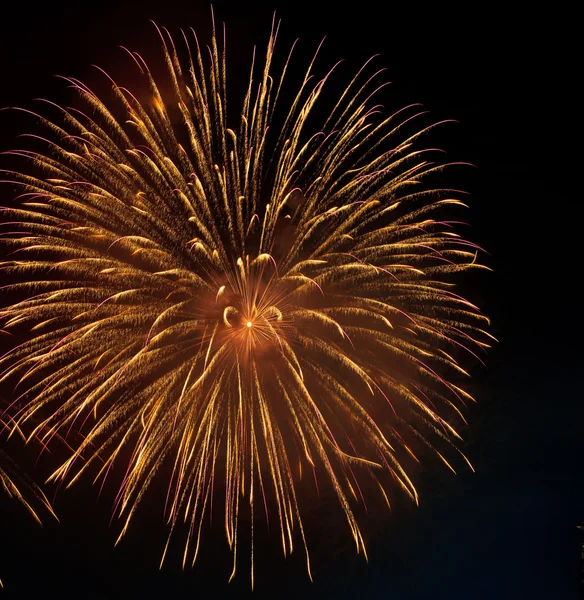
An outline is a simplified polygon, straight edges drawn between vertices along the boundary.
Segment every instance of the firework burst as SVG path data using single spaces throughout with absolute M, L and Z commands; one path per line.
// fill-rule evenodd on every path
M 166 511 L 171 533 L 186 520 L 185 565 L 196 560 L 204 520 L 220 487 L 226 535 L 236 563 L 242 514 L 251 525 L 252 573 L 254 524 L 275 512 L 285 555 L 292 551 L 293 529 L 299 530 L 310 570 L 298 481 L 309 478 L 334 490 L 359 551 L 365 551 L 353 504 L 364 500 L 359 481 L 370 481 L 387 500 L 387 486 L 398 487 L 417 502 L 417 494 L 408 471 L 424 444 L 450 467 L 443 448 L 453 448 L 459 437 L 454 426 L 469 395 L 454 383 L 467 374 L 458 360 L 487 346 L 486 319 L 475 306 L 453 292 L 452 273 L 480 268 L 477 246 L 462 239 L 442 214 L 463 203 L 459 192 L 435 187 L 435 175 L 446 167 L 420 141 L 436 124 L 410 130 L 423 113 L 416 104 L 384 118 L 371 98 L 382 86 L 368 61 L 330 106 L 318 130 L 306 131 L 333 71 L 315 79 L 315 59 L 309 64 L 295 97 L 282 91 L 292 52 L 276 75 L 272 66 L 278 27 L 274 25 L 263 60 L 254 55 L 239 117 L 228 122 L 225 40 L 213 33 L 210 48 L 201 47 L 193 30 L 176 45 L 166 29 L 159 29 L 167 70 L 164 88 L 138 53 L 127 52 L 149 89 L 146 99 L 110 80 L 113 97 L 106 102 L 77 79 L 67 79 L 87 108 L 63 108 L 45 101 L 55 118 L 36 115 L 48 133 L 34 138 L 46 148 L 8 153 L 29 160 L 30 168 L 6 172 L 6 179 L 22 188 L 13 206 L 5 209 L 2 238 L 9 256 L 1 268 L 11 300 L 0 312 L 5 328 L 17 328 L 26 339 L 0 359 L 1 379 L 16 378 L 19 390 L 8 412 L 12 423 L 47 445 L 56 436 L 70 439 L 71 455 L 51 477 L 70 484 L 88 470 L 105 480 L 115 461 L 123 461 L 125 471 L 115 505 L 124 533 L 155 474 L 168 480 Z

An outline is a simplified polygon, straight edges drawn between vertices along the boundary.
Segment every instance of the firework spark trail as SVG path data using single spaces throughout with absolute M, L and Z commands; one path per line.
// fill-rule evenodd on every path
M 37 511 L 34 507 L 36 505 L 41 506 L 48 511 L 56 520 L 57 518 L 52 508 L 50 503 L 41 489 L 34 482 L 24 475 L 22 471 L 6 453 L 0 451 L 0 488 L 10 497 L 19 501 L 38 523 L 41 524 L 41 520 Z M 7 424 L 0 420 L 0 433 L 7 429 Z M 0 589 L 4 586 L 0 578 Z M 20 433 L 17 427 L 12 430 Z
M 377 82 L 382 69 L 366 77 L 367 63 L 350 82 L 314 136 L 304 130 L 334 70 L 317 80 L 312 59 L 297 94 L 279 116 L 283 124 L 272 140 L 275 109 L 285 103 L 283 89 L 292 51 L 278 76 L 270 74 L 278 28 L 274 22 L 263 64 L 254 51 L 249 82 L 236 128 L 228 126 L 225 46 L 220 47 L 214 30 L 208 60 L 194 32 L 181 34 L 186 45 L 179 49 L 165 28 L 158 28 L 171 87 L 164 92 L 140 55 L 128 51 L 149 88 L 149 101 L 142 101 L 108 76 L 114 98 L 106 104 L 81 81 L 66 79 L 88 107 L 84 110 L 47 105 L 60 115 L 53 120 L 35 114 L 47 131 L 44 151 L 17 150 L 10 153 L 33 162 L 28 172 L 5 171 L 7 179 L 22 188 L 14 208 L 4 209 L 9 230 L 1 236 L 10 258 L 1 264 L 2 276 L 16 300 L 0 311 L 5 328 L 30 328 L 30 338 L 0 359 L 2 381 L 15 376 L 24 393 L 11 409 L 12 423 L 44 442 L 77 428 L 84 436 L 51 479 L 71 483 L 92 467 L 105 479 L 116 459 L 128 461 L 114 508 L 123 521 L 121 538 L 161 463 L 172 465 L 165 509 L 172 534 L 182 520 L 189 524 L 183 564 L 193 563 L 200 548 L 201 527 L 219 481 L 225 488 L 225 529 L 236 567 L 240 515 L 249 509 L 252 519 L 252 586 L 255 503 L 272 502 L 277 510 L 284 554 L 292 552 L 293 528 L 299 528 L 310 567 L 298 493 L 298 480 L 307 467 L 333 487 L 359 551 L 366 551 L 352 505 L 362 493 L 357 478 L 373 478 L 389 503 L 380 474 L 385 472 L 416 502 L 417 493 L 400 455 L 419 459 L 406 437 L 421 441 L 452 469 L 435 442 L 449 446 L 460 438 L 449 421 L 462 420 L 459 406 L 471 397 L 447 378 L 468 375 L 451 353 L 488 347 L 487 320 L 473 304 L 452 292 L 451 273 L 480 268 L 476 246 L 463 241 L 453 230 L 453 222 L 433 216 L 462 203 L 454 190 L 433 188 L 432 178 L 449 164 L 430 162 L 420 140 L 438 124 L 405 133 L 425 113 L 415 104 L 383 119 L 370 99 L 385 85 Z

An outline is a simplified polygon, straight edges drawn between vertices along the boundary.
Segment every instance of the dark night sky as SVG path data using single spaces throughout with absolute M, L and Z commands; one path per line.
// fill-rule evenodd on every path
M 299 557 L 285 561 L 268 541 L 253 597 L 439 599 L 578 599 L 578 541 L 575 524 L 584 519 L 584 485 L 581 386 L 581 333 L 575 261 L 576 228 L 581 212 L 570 151 L 576 121 L 573 60 L 575 42 L 569 26 L 574 17 L 556 7 L 553 13 L 509 12 L 509 5 L 426 10 L 422 5 L 364 1 L 343 12 L 337 3 L 311 1 L 252 8 L 253 3 L 215 2 L 218 18 L 227 21 L 229 47 L 265 41 L 274 7 L 283 19 L 284 46 L 298 35 L 303 43 L 298 58 L 313 51 L 322 35 L 328 35 L 322 67 L 346 57 L 353 66 L 378 52 L 393 84 L 382 99 L 390 109 L 419 100 L 437 117 L 460 120 L 442 141 L 455 159 L 467 160 L 479 167 L 469 175 L 471 239 L 489 250 L 488 264 L 496 271 L 466 284 L 467 294 L 478 300 L 493 320 L 493 334 L 502 341 L 489 355 L 486 369 L 474 369 L 473 389 L 479 402 L 467 412 L 471 426 L 465 433 L 465 450 L 478 471 L 474 474 L 427 471 L 421 479 L 421 507 L 397 506 L 391 514 L 370 516 L 369 564 L 355 554 L 349 538 L 323 516 L 321 541 L 315 545 L 315 583 L 309 583 Z M 81 485 L 79 491 L 60 492 L 55 505 L 63 523 L 39 529 L 18 506 L 0 497 L 0 575 L 6 584 L 5 598 L 168 598 L 195 597 L 240 598 L 250 591 L 244 563 L 235 581 L 227 585 L 230 565 L 221 527 L 216 527 L 195 570 L 183 573 L 173 564 L 157 571 L 163 532 L 156 515 L 145 515 L 115 550 L 116 526 L 108 527 L 109 505 Z M 0 106 L 30 106 L 34 96 L 65 100 L 64 84 L 52 77 L 58 73 L 86 78 L 91 62 L 115 69 L 120 44 L 147 51 L 158 43 L 150 18 L 173 29 L 183 25 L 207 28 L 209 20 L 208 2 L 146 1 L 139 10 L 125 0 L 32 8 L 31 3 L 17 2 L 0 21 Z M 0 148 L 11 147 L 17 130 L 6 112 L 0 115 Z

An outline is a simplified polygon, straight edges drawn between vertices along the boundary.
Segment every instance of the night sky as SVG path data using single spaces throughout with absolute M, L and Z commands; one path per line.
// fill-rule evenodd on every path
M 428 10 L 421 4 L 358 2 L 343 12 L 335 2 L 262 3 L 214 2 L 218 19 L 227 21 L 228 49 L 244 48 L 240 64 L 247 65 L 252 43 L 265 44 L 274 8 L 283 20 L 280 48 L 284 53 L 297 35 L 302 41 L 296 58 L 303 66 L 325 34 L 327 38 L 320 63 L 323 69 L 344 57 L 349 73 L 375 53 L 393 84 L 381 96 L 388 110 L 421 101 L 437 120 L 451 118 L 460 121 L 437 136 L 451 158 L 476 164 L 461 177 L 469 193 L 468 238 L 489 250 L 484 262 L 495 270 L 461 282 L 461 289 L 492 318 L 492 332 L 501 342 L 488 354 L 487 368 L 473 367 L 471 390 L 479 402 L 466 412 L 471 427 L 463 431 L 464 449 L 477 471 L 454 474 L 432 462 L 419 477 L 420 507 L 411 506 L 405 497 L 391 512 L 374 511 L 362 521 L 368 543 L 369 563 L 355 553 L 350 534 L 340 519 L 330 519 L 326 503 L 314 509 L 313 584 L 308 580 L 300 554 L 283 559 L 274 533 L 258 552 L 255 598 L 363 598 L 476 600 L 529 598 L 569 600 L 579 598 L 577 523 L 584 520 L 584 451 L 582 395 L 582 335 L 576 250 L 582 194 L 571 148 L 578 121 L 573 68 L 575 39 L 569 28 L 574 17 L 556 8 L 553 13 L 511 12 L 506 4 Z M 214 526 L 195 568 L 183 573 L 175 562 L 157 570 L 165 533 L 160 514 L 141 513 L 125 539 L 113 549 L 119 525 L 109 523 L 111 502 L 83 482 L 71 490 L 60 490 L 54 503 L 62 525 L 49 522 L 40 529 L 18 504 L 0 496 L 0 573 L 6 598 L 237 598 L 250 595 L 247 568 L 243 560 L 235 580 L 227 585 L 231 564 L 221 524 Z M 69 91 L 56 73 L 92 81 L 91 63 L 119 72 L 120 44 L 148 54 L 159 49 L 151 18 L 175 31 L 185 25 L 208 32 L 210 17 L 207 2 L 145 1 L 139 10 L 130 1 L 104 2 L 34 6 L 18 1 L 0 19 L 0 106 L 33 107 L 32 99 L 39 96 L 66 103 Z M 15 146 L 19 126 L 10 113 L 0 113 L 0 150 Z M 36 478 L 48 471 L 42 458 L 35 467 L 36 449 L 8 446 Z M 2 204 L 10 189 L 0 188 Z

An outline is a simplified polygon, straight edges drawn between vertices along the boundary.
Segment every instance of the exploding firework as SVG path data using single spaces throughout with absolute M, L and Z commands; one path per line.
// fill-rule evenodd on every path
M 365 551 L 354 504 L 366 501 L 362 489 L 374 487 L 388 501 L 388 489 L 397 487 L 418 501 L 410 470 L 429 449 L 453 470 L 446 452 L 455 452 L 462 407 L 471 396 L 455 383 L 467 374 L 459 360 L 488 346 L 487 321 L 478 308 L 454 292 L 452 274 L 478 268 L 478 247 L 460 237 L 446 213 L 462 204 L 460 192 L 436 186 L 437 176 L 448 164 L 434 162 L 438 151 L 422 145 L 422 138 L 439 123 L 412 129 L 424 113 L 416 104 L 385 117 L 371 99 L 382 86 L 368 61 L 327 109 L 319 127 L 309 131 L 335 68 L 317 79 L 312 59 L 294 96 L 285 91 L 292 51 L 276 74 L 272 66 L 279 25 L 274 25 L 263 60 L 253 56 L 247 88 L 237 118 L 228 117 L 225 41 L 213 32 L 210 48 L 201 47 L 193 30 L 177 46 L 166 29 L 159 29 L 167 71 L 164 79 L 154 77 L 140 54 L 127 51 L 149 91 L 144 96 L 120 86 L 110 78 L 111 98 L 104 100 L 79 80 L 67 79 L 87 108 L 63 108 L 45 100 L 55 118 L 36 115 L 48 133 L 33 138 L 45 148 L 8 153 L 28 160 L 29 168 L 5 173 L 22 190 L 11 207 L 4 209 L 4 245 L 9 254 L 1 269 L 11 298 L 0 314 L 5 328 L 16 328 L 25 339 L 1 358 L 2 379 L 16 378 L 19 391 L 9 410 L 12 423 L 46 445 L 56 436 L 68 439 L 72 452 L 51 479 L 71 483 L 88 470 L 104 481 L 116 461 L 125 466 L 114 510 L 123 521 L 121 538 L 154 477 L 167 478 L 166 512 L 171 536 L 185 521 L 184 565 L 196 561 L 205 515 L 220 509 L 235 568 L 242 523 L 250 524 L 253 586 L 253 529 L 260 520 L 277 519 L 285 555 L 292 551 L 293 529 L 299 532 L 311 572 L 302 511 L 311 498 L 300 482 L 334 491 L 359 551 Z

